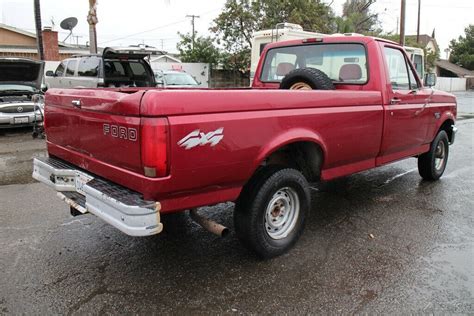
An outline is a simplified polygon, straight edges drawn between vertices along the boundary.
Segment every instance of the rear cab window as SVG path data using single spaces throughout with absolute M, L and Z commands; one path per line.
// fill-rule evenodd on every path
M 144 65 L 145 61 L 141 60 L 113 59 L 104 59 L 104 78 L 106 85 L 118 87 L 129 86 L 137 86 L 139 87 L 154 86 L 154 75 L 146 69 L 149 69 Z
M 315 68 L 323 72 L 336 84 L 366 84 L 368 79 L 367 56 L 364 45 L 356 43 L 329 43 L 325 44 L 316 44 L 286 47 L 278 47 L 269 50 L 265 59 L 260 78 L 261 82 L 281 82 L 284 76 L 294 69 L 310 67 Z

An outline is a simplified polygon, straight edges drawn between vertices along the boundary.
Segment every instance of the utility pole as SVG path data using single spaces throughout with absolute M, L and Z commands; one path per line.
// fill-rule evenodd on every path
M 400 29 L 400 38 L 399 42 L 401 46 L 404 46 L 405 44 L 405 22 L 406 4 L 406 0 L 401 0 L 401 4 Z
M 34 7 L 35 25 L 37 41 L 38 55 L 40 60 L 44 60 L 45 59 L 44 52 L 43 39 L 42 32 L 41 13 L 40 4 L 40 0 L 34 0 Z
M 87 18 L 87 20 L 89 24 L 89 33 L 90 53 L 93 54 L 97 54 L 97 43 L 96 24 L 98 23 L 97 12 L 97 0 L 89 0 L 89 12 Z
M 418 13 L 417 30 L 417 35 L 416 39 L 417 43 L 419 43 L 420 29 L 420 20 L 421 4 L 421 0 L 418 0 Z
M 187 18 L 191 18 L 192 30 L 192 48 L 194 51 L 195 35 L 195 18 L 200 18 L 200 16 L 194 15 L 186 15 Z

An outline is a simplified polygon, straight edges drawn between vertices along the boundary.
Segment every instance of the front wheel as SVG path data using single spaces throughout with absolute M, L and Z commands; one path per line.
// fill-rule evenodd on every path
M 431 144 L 430 151 L 419 156 L 418 161 L 418 168 L 420 176 L 424 179 L 430 181 L 434 181 L 439 179 L 443 174 L 447 164 L 449 152 L 449 141 L 447 133 L 442 129 L 437 135 Z
M 303 230 L 310 204 L 310 198 L 307 181 L 298 170 L 271 166 L 262 168 L 246 185 L 237 201 L 234 216 L 234 224 L 238 238 L 249 248 L 262 258 L 270 258 L 283 254 L 293 246 L 299 238 Z

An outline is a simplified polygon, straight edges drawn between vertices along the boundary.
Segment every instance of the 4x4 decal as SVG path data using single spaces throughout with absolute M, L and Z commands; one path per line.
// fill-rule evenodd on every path
M 186 149 L 190 149 L 195 147 L 199 145 L 199 146 L 203 146 L 208 144 L 212 147 L 218 144 L 222 140 L 224 136 L 223 132 L 224 128 L 222 127 L 214 131 L 208 132 L 209 133 L 204 133 L 199 130 L 195 130 L 187 135 L 176 144 Z

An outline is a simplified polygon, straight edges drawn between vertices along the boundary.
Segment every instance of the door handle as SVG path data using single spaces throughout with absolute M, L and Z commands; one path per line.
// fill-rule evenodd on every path
M 401 99 L 395 97 L 391 99 L 390 103 L 391 105 L 398 104 L 401 102 Z
M 81 108 L 81 100 L 72 100 L 71 103 L 74 107 Z

